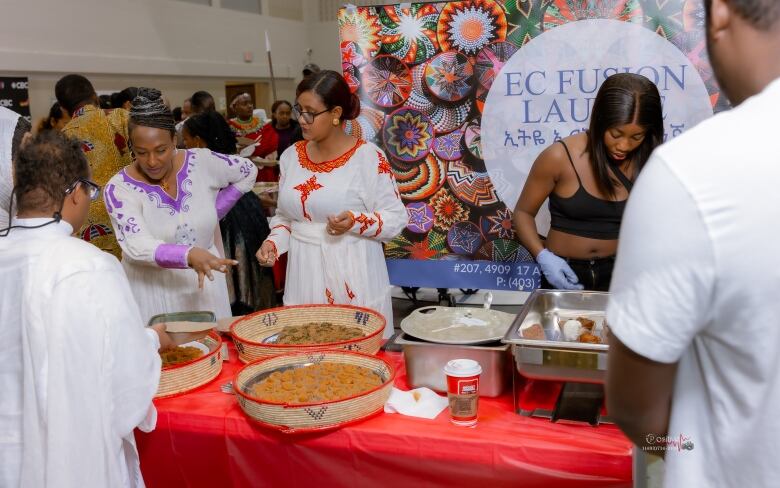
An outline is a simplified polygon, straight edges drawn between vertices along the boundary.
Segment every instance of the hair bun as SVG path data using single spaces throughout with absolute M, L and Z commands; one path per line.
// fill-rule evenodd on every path
M 345 114 L 342 117 L 347 120 L 352 120 L 358 117 L 360 113 L 361 109 L 361 105 L 360 100 L 356 93 L 352 93 L 350 97 L 350 105 L 349 110 L 345 110 Z
M 132 101 L 130 112 L 131 117 L 141 117 L 166 113 L 168 110 L 165 104 L 160 91 L 154 88 L 143 87 L 138 89 L 138 94 Z
M 145 98 L 149 100 L 154 100 L 161 99 L 162 95 L 161 91 L 155 88 L 147 87 L 140 87 L 137 92 L 136 98 Z
M 135 125 L 151 127 L 162 129 L 175 132 L 175 123 L 171 111 L 167 107 L 160 91 L 154 88 L 140 87 L 137 96 L 132 100 L 132 104 L 130 110 L 130 121 Z

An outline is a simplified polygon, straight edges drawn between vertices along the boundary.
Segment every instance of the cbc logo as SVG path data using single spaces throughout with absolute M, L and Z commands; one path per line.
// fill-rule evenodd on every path
M 0 107 L 2 107 L 9 108 L 13 106 L 13 100 L 11 99 L 0 99 Z
M 29 89 L 29 82 L 27 81 L 14 81 L 16 82 L 11 82 L 10 85 L 11 89 L 20 90 L 25 90 Z M 0 81 L 0 90 L 2 90 L 6 88 L 6 82 L 2 81 Z

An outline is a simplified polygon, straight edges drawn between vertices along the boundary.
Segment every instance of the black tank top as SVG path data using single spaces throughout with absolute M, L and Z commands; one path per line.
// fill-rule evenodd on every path
M 572 197 L 564 198 L 559 196 L 553 192 L 549 196 L 549 208 L 551 216 L 551 228 L 558 231 L 586 238 L 609 240 L 617 239 L 623 213 L 625 208 L 626 200 L 618 201 L 611 201 L 599 199 L 586 191 L 574 165 L 569 149 L 563 141 L 558 141 L 563 145 L 578 181 L 579 187 Z M 613 173 L 629 192 L 634 183 L 624 175 L 621 171 L 610 168 Z

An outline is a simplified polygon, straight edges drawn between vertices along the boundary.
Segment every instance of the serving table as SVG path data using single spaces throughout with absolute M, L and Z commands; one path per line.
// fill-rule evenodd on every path
M 231 380 L 241 365 L 231 343 L 228 358 L 218 379 L 199 389 L 180 396 L 154 401 L 158 411 L 157 429 L 147 434 L 136 431 L 143 475 L 149 487 L 405 487 L 557 487 L 631 487 L 632 445 L 615 426 L 555 423 L 544 419 L 525 417 L 514 413 L 512 393 L 496 398 L 480 398 L 478 424 L 471 429 L 450 424 L 447 410 L 432 420 L 383 413 L 367 420 L 326 433 L 288 435 L 261 428 L 246 417 L 231 394 L 222 393 L 220 387 Z M 402 353 L 379 352 L 396 367 L 396 387 L 408 390 Z M 534 389 L 532 384 L 526 384 L 524 390 Z

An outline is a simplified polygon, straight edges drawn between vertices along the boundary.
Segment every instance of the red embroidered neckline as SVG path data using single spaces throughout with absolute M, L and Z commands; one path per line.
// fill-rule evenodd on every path
M 352 157 L 359 147 L 365 143 L 363 140 L 358 139 L 355 145 L 342 155 L 335 159 L 318 163 L 313 162 L 308 155 L 306 147 L 307 141 L 300 141 L 295 144 L 296 151 L 298 155 L 299 161 L 302 167 L 310 171 L 320 173 L 328 173 L 344 165 Z

